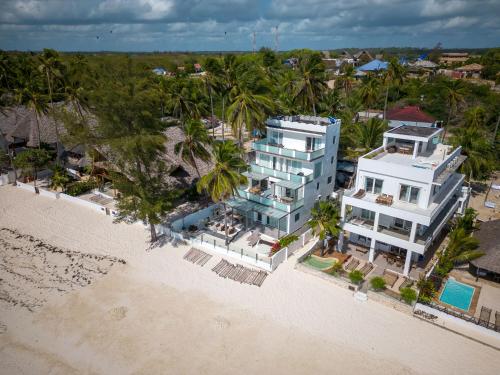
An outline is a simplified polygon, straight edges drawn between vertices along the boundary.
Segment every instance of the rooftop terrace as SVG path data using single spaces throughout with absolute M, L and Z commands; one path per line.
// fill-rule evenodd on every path
M 396 135 L 411 136 L 429 139 L 434 137 L 443 130 L 439 128 L 416 126 L 404 125 L 399 127 L 398 127 L 385 132 L 384 136 L 389 137 Z

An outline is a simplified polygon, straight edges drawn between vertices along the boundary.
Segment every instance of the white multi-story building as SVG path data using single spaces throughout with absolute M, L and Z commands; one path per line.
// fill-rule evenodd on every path
M 340 120 L 308 116 L 291 116 L 267 119 L 267 138 L 252 143 L 252 147 L 256 154 L 255 161 L 244 174 L 248 179 L 248 186 L 243 186 L 238 190 L 239 196 L 226 203 L 246 218 L 247 227 L 257 223 L 267 227 L 267 233 L 277 238 L 285 234 L 294 232 L 303 226 L 309 218 L 310 211 L 317 199 L 324 199 L 331 195 L 334 187 L 340 129 Z
M 422 258 L 447 221 L 458 211 L 463 210 L 467 203 L 468 190 L 462 187 L 464 176 L 455 172 L 465 158 L 461 153 L 461 147 L 453 147 L 442 143 L 442 129 L 404 125 L 385 132 L 382 146 L 359 158 L 354 189 L 344 192 L 341 213 L 344 231 L 349 232 L 349 241 L 369 247 L 369 261 L 373 262 L 377 251 L 396 251 L 407 255 L 402 274 L 408 275 L 412 264 Z

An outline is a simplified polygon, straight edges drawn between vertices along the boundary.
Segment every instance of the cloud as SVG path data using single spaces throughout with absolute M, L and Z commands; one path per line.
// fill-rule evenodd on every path
M 80 49 L 85 50 L 243 50 L 251 48 L 250 34 L 256 31 L 258 45 L 274 46 L 274 30 L 278 25 L 280 46 L 287 49 L 305 47 L 323 49 L 330 48 L 374 46 L 431 46 L 441 40 L 445 47 L 464 46 L 476 47 L 497 45 L 500 38 L 500 0 L 243 0 L 2 0 L 2 11 L 0 15 L 0 49 L 38 49 L 50 47 L 66 50 Z

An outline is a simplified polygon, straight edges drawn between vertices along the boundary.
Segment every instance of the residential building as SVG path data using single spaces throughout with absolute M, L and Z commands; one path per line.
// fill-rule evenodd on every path
M 454 53 L 442 53 L 442 54 L 439 59 L 439 63 L 441 64 L 450 65 L 456 63 L 462 63 L 468 60 L 469 58 L 469 54 L 467 53 L 456 52 Z
M 394 128 L 399 127 L 403 125 L 407 125 L 429 127 L 435 127 L 439 124 L 434 117 L 422 111 L 419 106 L 405 106 L 403 107 L 397 107 L 389 109 L 386 114 L 386 119 L 388 122 L 389 127 Z
M 485 255 L 473 260 L 469 264 L 469 271 L 472 275 L 489 279 L 500 283 L 500 241 L 498 241 L 498 236 L 500 232 L 500 220 L 493 220 L 480 223 L 479 230 L 473 234 L 480 244 L 480 249 Z
M 467 204 L 468 189 L 462 187 L 464 176 L 455 172 L 466 157 L 461 156 L 461 147 L 454 148 L 441 142 L 443 129 L 438 128 L 404 125 L 385 132 L 382 146 L 359 158 L 354 190 L 344 191 L 341 214 L 344 232 L 348 233 L 349 241 L 369 248 L 369 261 L 373 262 L 376 256 L 383 252 L 396 252 L 406 259 L 401 273 L 407 276 L 413 264 L 423 259 L 432 244 L 450 218 L 458 211 L 462 211 Z
M 375 59 L 357 68 L 357 73 L 378 72 L 382 70 L 387 70 L 388 64 L 388 62 Z
M 309 116 L 288 116 L 269 119 L 266 123 L 267 137 L 252 143 L 252 148 L 255 152 L 255 162 L 251 163 L 249 171 L 244 173 L 248 180 L 248 185 L 239 188 L 239 196 L 226 203 L 245 218 L 246 227 L 261 223 L 265 232 L 275 238 L 297 231 L 308 221 L 310 211 L 317 200 L 329 197 L 333 192 L 335 181 L 337 155 L 340 133 L 340 120 Z
M 455 72 L 459 72 L 461 76 L 461 78 L 473 78 L 477 79 L 481 78 L 481 73 L 484 67 L 479 64 L 475 63 L 473 64 L 469 64 L 455 69 Z

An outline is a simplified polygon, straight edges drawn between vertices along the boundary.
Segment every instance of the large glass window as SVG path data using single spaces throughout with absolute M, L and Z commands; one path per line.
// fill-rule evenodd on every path
M 315 163 L 314 168 L 314 179 L 318 178 L 322 173 L 322 162 L 317 162 L 319 163 Z
M 402 184 L 400 189 L 400 193 L 399 200 L 404 201 L 415 204 L 417 204 L 419 196 L 420 188 L 412 186 Z
M 382 192 L 383 180 L 366 177 L 365 180 L 365 191 L 369 193 L 379 194 Z
M 272 131 L 271 142 L 275 144 L 281 145 L 283 140 L 283 133 L 274 131 Z
M 410 221 L 408 221 L 398 218 L 395 219 L 395 223 L 394 225 L 395 227 L 405 231 L 411 231 L 412 222 Z
M 375 220 L 375 212 L 370 210 L 362 209 L 361 212 L 361 216 L 364 220 L 365 219 L 373 221 Z

